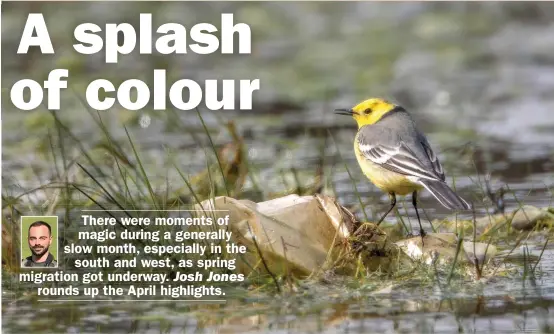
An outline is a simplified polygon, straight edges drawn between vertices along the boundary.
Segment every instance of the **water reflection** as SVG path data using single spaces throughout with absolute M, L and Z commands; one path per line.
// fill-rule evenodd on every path
M 157 330 L 173 332 L 193 331 L 229 333 L 236 332 L 254 332 L 277 333 L 287 332 L 348 333 L 389 332 L 450 332 L 456 330 L 466 332 L 508 332 L 517 331 L 550 332 L 554 323 L 549 315 L 554 309 L 554 300 L 539 298 L 515 298 L 509 295 L 480 297 L 411 299 L 407 298 L 359 298 L 329 304 L 300 302 L 295 304 L 286 300 L 278 300 L 280 304 L 266 300 L 252 304 L 234 301 L 225 306 L 186 306 L 182 303 L 148 303 L 138 306 L 132 306 L 128 303 L 103 303 L 100 311 L 93 305 L 75 304 L 69 309 L 67 303 L 53 303 L 39 312 L 44 321 L 14 321 L 11 325 L 13 332 L 25 329 L 41 333 L 46 325 L 57 324 L 56 330 L 67 332 L 87 330 L 137 332 Z M 25 312 L 25 305 L 4 304 L 5 316 L 14 316 L 13 311 Z

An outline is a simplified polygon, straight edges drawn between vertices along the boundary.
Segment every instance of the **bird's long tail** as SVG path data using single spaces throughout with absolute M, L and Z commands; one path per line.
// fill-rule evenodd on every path
M 452 210 L 459 209 L 466 209 L 466 210 L 471 208 L 470 204 L 454 192 L 445 182 L 432 180 L 421 180 L 420 178 L 419 182 L 441 203 L 445 207 Z

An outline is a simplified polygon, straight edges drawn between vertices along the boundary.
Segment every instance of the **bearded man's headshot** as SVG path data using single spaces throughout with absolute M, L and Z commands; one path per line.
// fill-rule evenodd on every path
M 57 252 L 57 217 L 27 217 L 22 217 L 22 238 L 21 242 L 22 248 L 22 257 L 21 268 L 27 268 L 31 267 L 58 268 L 58 262 L 56 258 Z M 28 250 L 25 250 L 25 243 L 28 247 Z M 55 223 L 51 220 L 55 218 Z

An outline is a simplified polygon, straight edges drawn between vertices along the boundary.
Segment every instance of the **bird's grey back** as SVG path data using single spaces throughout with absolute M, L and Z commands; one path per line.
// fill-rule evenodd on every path
M 416 124 L 410 114 L 406 111 L 402 109 L 398 109 L 384 115 L 379 121 L 374 124 L 364 126 L 360 132 L 359 139 L 366 143 L 378 143 L 392 148 L 397 147 L 402 141 L 406 146 L 428 171 L 435 171 L 439 178 L 445 178 L 442 174 L 442 168 L 437 168 L 430 159 L 429 154 L 424 146 L 425 144 L 430 150 L 430 146 L 424 134 L 418 129 Z M 430 153 L 433 155 L 432 150 Z

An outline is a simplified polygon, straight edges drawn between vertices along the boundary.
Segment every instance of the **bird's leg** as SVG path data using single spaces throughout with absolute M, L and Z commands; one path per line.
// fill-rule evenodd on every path
M 376 225 L 378 226 L 385 219 L 388 214 L 392 211 L 396 204 L 396 196 L 394 192 L 390 192 L 392 193 L 389 193 L 390 203 L 390 207 L 386 213 L 382 216 Z
M 423 244 L 423 238 L 426 234 L 424 230 L 423 229 L 418 211 L 417 206 L 417 191 L 414 191 L 412 194 L 412 203 L 415 209 L 416 214 L 420 228 L 420 235 L 422 239 L 422 246 Z

